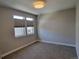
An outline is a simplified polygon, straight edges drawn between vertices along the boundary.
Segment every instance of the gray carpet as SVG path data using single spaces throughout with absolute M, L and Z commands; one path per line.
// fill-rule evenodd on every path
M 22 49 L 14 53 L 3 58 L 4 59 L 76 59 L 77 55 L 76 57 L 76 52 L 75 48 L 66 46 L 57 45 L 53 44 L 50 44 L 38 42 L 32 45 Z

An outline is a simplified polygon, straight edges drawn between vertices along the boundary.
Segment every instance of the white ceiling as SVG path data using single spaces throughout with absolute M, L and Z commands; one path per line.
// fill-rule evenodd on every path
M 32 2 L 33 4 L 34 0 L 0 0 L 0 4 L 6 6 L 16 9 L 23 10 L 21 11 L 29 12 L 35 14 L 40 14 L 45 13 L 52 12 L 65 9 L 71 8 L 75 7 L 76 0 L 46 0 L 47 4 L 46 7 L 45 7 L 42 9 L 34 9 L 32 6 Z

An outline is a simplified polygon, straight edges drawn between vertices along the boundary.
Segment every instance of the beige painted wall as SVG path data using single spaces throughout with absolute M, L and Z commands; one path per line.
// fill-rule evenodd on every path
M 0 59 L 1 59 L 1 49 L 0 51 Z
M 68 44 L 75 45 L 75 8 L 71 8 L 71 9 L 64 10 L 52 13 L 44 14 L 39 16 L 39 21 L 38 34 L 40 39 L 44 41 L 54 42 Z
M 0 35 L 2 38 L 0 38 L 0 46 L 2 53 L 3 54 L 17 48 L 22 46 L 26 44 L 35 40 L 36 40 L 36 35 L 32 36 L 19 38 L 15 38 L 13 35 L 13 29 L 14 23 L 12 17 L 12 15 L 17 15 L 24 16 L 28 16 L 27 13 L 17 11 L 12 9 L 1 7 L 0 8 L 0 31 L 1 31 Z M 36 17 L 29 14 L 30 16 L 35 18 Z M 1 35 L 2 35 L 3 36 L 1 36 Z
M 79 0 L 77 0 L 76 11 L 76 47 L 78 58 L 79 59 Z
M 0 51 L 0 59 L 1 59 L 1 49 Z
M 1 40 L 0 42 L 0 59 L 1 59 Z M 0 27 L 1 27 L 2 22 L 1 24 L 1 22 L 2 20 L 0 18 Z M 1 34 L 0 35 L 0 41 L 2 37 L 1 38 Z M 1 30 L 0 28 L 0 34 L 1 32 Z M 1 16 L 1 15 L 0 14 L 0 16 Z

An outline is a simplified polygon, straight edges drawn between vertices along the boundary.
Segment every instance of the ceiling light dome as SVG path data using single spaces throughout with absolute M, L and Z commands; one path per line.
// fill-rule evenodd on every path
M 37 9 L 39 9 L 45 7 L 46 3 L 45 0 L 37 0 L 33 3 L 33 7 Z

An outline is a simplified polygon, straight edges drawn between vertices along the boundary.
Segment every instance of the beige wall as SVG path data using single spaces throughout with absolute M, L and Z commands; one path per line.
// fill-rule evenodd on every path
M 2 33 L 1 35 L 2 31 L 1 32 L 2 28 L 1 24 L 2 26 L 2 19 L 0 19 L 0 25 L 1 29 L 0 27 L 0 59 L 1 57 L 2 52 L 1 54 L 2 50 L 1 52 L 2 43 L 1 45 L 2 42 L 1 39 L 2 41 Z M 0 18 L 1 18 L 2 11 L 0 14 Z
M 19 38 L 15 38 L 13 35 L 13 29 L 14 23 L 12 17 L 12 15 L 17 15 L 24 16 L 28 16 L 27 13 L 25 13 L 14 10 L 8 8 L 0 7 L 0 31 L 1 31 L 0 35 L 2 38 L 0 38 L 0 45 L 2 53 L 3 54 L 10 51 L 14 49 L 22 46 L 26 44 L 35 40 L 36 40 L 36 36 L 35 35 L 33 36 L 25 37 Z M 29 13 L 30 16 L 35 18 L 35 16 L 31 16 Z M 1 35 L 2 35 L 3 36 L 1 36 Z
M 71 8 L 71 9 L 64 10 L 52 13 L 44 14 L 39 16 L 39 27 L 38 28 L 39 38 L 44 41 L 48 41 L 52 43 L 54 42 L 67 44 L 74 45 L 75 45 L 75 8 Z
M 77 1 L 76 10 L 76 47 L 78 58 L 79 59 L 79 0 Z
M 0 43 L 0 59 L 1 59 L 1 41 Z M 1 39 L 1 34 L 0 35 L 0 41 Z M 0 23 L 0 27 L 1 27 L 1 21 Z M 0 28 L 0 33 L 1 33 L 1 29 Z M 1 16 L 1 15 L 0 14 L 0 16 Z M 1 19 L 0 18 L 0 20 L 1 20 Z
M 0 51 L 0 59 L 1 59 L 1 49 Z
M 1 52 L 0 54 L 0 59 L 1 59 Z

